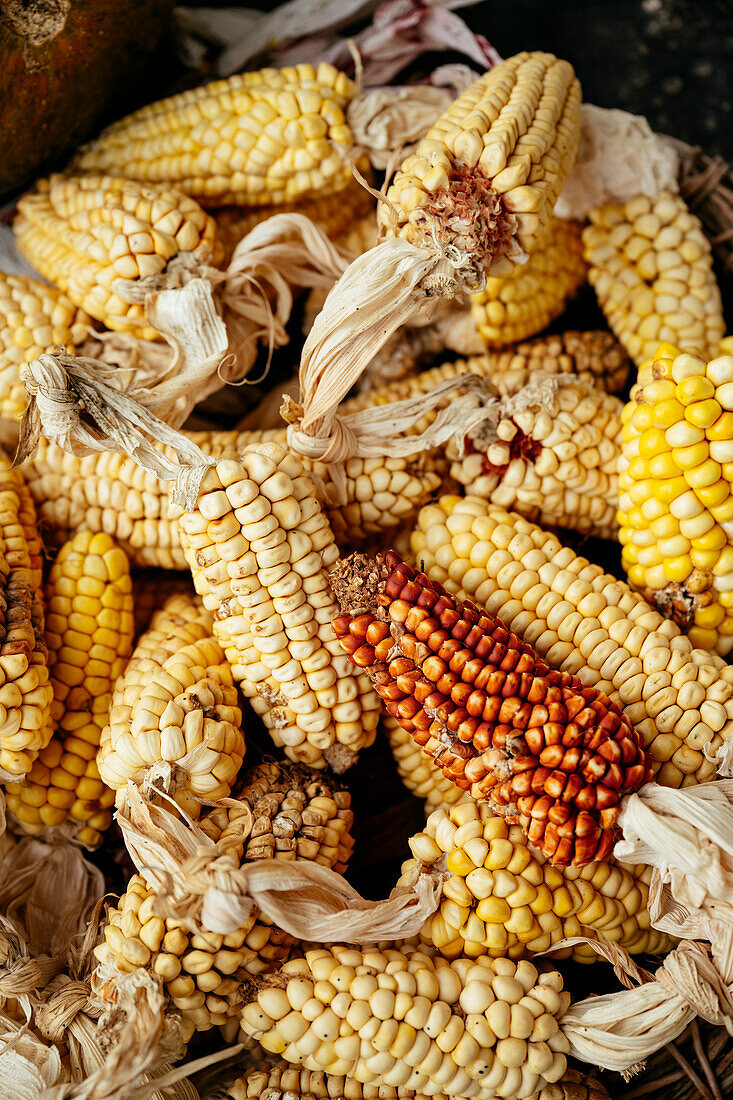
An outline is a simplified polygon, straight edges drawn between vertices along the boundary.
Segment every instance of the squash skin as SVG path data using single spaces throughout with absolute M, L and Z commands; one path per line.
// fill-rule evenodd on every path
M 176 0 L 61 0 L 5 0 L 0 9 L 0 199 L 30 183 L 49 166 L 57 166 L 81 142 L 90 138 L 106 120 L 111 106 L 119 106 L 121 114 L 137 92 L 136 83 L 168 24 Z

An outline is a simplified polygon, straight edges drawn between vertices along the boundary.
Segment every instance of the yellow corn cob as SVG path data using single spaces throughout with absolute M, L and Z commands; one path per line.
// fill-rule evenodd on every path
M 216 211 L 215 217 L 218 237 L 228 259 L 240 240 L 262 221 L 280 213 L 296 212 L 306 216 L 323 230 L 328 237 L 341 247 L 349 250 L 354 227 L 363 225 L 368 227 L 373 238 L 370 247 L 376 243 L 377 232 L 374 197 L 353 178 L 343 189 L 336 193 L 277 204 L 255 207 L 229 206 Z
M 459 449 L 453 443 L 446 447 L 451 476 L 469 491 L 545 524 L 561 526 L 603 537 L 613 537 L 617 529 L 616 514 L 618 494 L 616 473 L 621 445 L 621 401 L 569 375 L 528 378 L 526 388 L 507 393 L 506 400 L 491 420 L 479 425 L 465 437 Z M 473 369 L 493 383 L 494 375 L 489 373 L 490 361 L 477 358 L 446 365 L 378 389 L 345 404 L 349 411 L 428 392 L 437 382 Z M 419 427 L 426 427 L 436 416 L 439 406 L 424 417 Z M 513 372 L 512 385 L 521 381 L 519 372 Z
M 184 570 L 188 567 L 180 545 L 178 525 L 179 510 L 170 504 L 167 488 L 128 458 L 108 452 L 77 458 L 42 438 L 36 451 L 23 466 L 47 539 L 56 546 L 81 529 L 108 532 L 125 551 L 134 565 Z M 324 463 L 302 460 L 305 467 L 314 474 L 338 542 L 352 542 L 403 524 L 416 514 L 417 510 L 432 497 L 442 481 L 435 462 L 428 454 L 413 457 L 350 459 L 345 466 L 345 504 L 339 494 Z M 286 428 L 258 432 L 187 432 L 190 439 L 212 458 L 237 457 L 251 442 L 286 442 Z
M 360 1083 L 343 1076 L 335 1077 L 321 1071 L 302 1069 L 281 1060 L 270 1064 L 256 1065 L 230 1085 L 222 1100 L 282 1100 L 428 1100 L 424 1095 L 399 1087 Z M 544 1087 L 537 1095 L 537 1100 L 608 1100 L 608 1094 L 601 1084 L 589 1076 L 568 1068 L 561 1081 Z M 449 1100 L 444 1093 L 431 1094 L 435 1100 Z
M 581 533 L 613 538 L 617 530 L 616 511 L 618 496 L 617 470 L 621 445 L 621 401 L 588 384 L 568 378 L 538 377 L 514 398 L 510 397 L 497 422 L 478 426 L 465 437 L 463 457 L 453 443 L 445 450 L 451 461 L 450 474 L 465 490 L 544 524 L 570 528 Z
M 314 487 L 302 464 L 279 443 L 250 445 L 239 460 L 221 459 L 206 475 L 195 511 L 180 516 L 181 542 L 203 604 L 214 616 L 214 633 L 227 655 L 236 681 L 279 745 L 290 759 L 321 768 L 329 764 L 338 772 L 354 764 L 358 752 L 374 742 L 380 704 L 365 674 L 354 671 L 336 640 L 331 623 L 339 611 L 328 581 L 328 570 L 339 558 L 330 524 L 315 497 Z
M 51 736 L 50 712 L 52 697 L 44 635 L 44 609 L 40 590 L 42 550 L 32 498 L 20 472 L 12 467 L 8 458 L 0 451 L 0 623 L 2 627 L 0 647 L 0 769 L 7 777 L 21 777 L 28 773 L 39 751 L 46 746 Z
M 461 799 L 463 792 L 435 766 L 434 762 L 390 714 L 382 714 L 381 723 L 387 735 L 400 778 L 407 789 L 417 797 L 424 800 L 426 813 L 430 813 L 440 806 L 453 804 Z
M 720 657 L 694 649 L 689 638 L 625 584 L 560 544 L 557 538 L 516 515 L 474 497 L 445 496 L 422 510 L 411 542 L 413 555 L 431 578 L 462 598 L 468 598 L 498 617 L 533 646 L 550 665 L 578 676 L 584 683 L 600 689 L 623 708 L 651 756 L 657 782 L 674 788 L 715 779 L 715 763 L 706 757 L 733 733 L 733 672 Z
M 406 882 L 416 866 L 444 860 L 452 877 L 442 886 L 442 899 L 436 912 L 427 919 L 419 935 L 423 943 L 433 946 L 446 958 L 464 955 L 473 958 L 483 955 L 514 959 L 547 950 L 561 939 L 592 934 L 595 929 L 631 953 L 658 953 L 671 949 L 674 940 L 652 928 L 647 907 L 651 867 L 617 864 L 612 858 L 578 867 L 554 867 L 540 852 L 529 844 L 520 825 L 510 826 L 487 805 L 465 795 L 458 804 L 440 806 L 430 814 L 424 830 L 409 840 L 413 858 L 403 864 L 401 881 Z M 553 954 L 555 958 L 573 956 L 577 961 L 594 962 L 600 957 L 585 944 Z
M 15 420 L 21 416 L 26 404 L 26 389 L 20 378 L 20 367 L 60 344 L 73 354 L 88 333 L 92 319 L 56 289 L 30 277 L 0 273 L 0 417 Z
M 733 354 L 724 354 L 706 362 L 668 345 L 661 345 L 653 360 L 643 365 L 624 411 L 622 456 L 619 471 L 619 519 L 623 549 L 622 561 L 631 584 L 689 635 L 693 645 L 725 655 L 733 650 L 733 539 L 730 526 L 733 508 Z
M 625 204 L 611 204 L 590 212 L 590 223 L 583 232 L 584 255 L 589 265 L 589 278 L 610 326 L 637 365 L 655 354 L 659 342 L 667 341 L 706 357 L 714 355 L 725 331 L 720 294 L 713 271 L 711 248 L 697 217 L 690 212 L 681 196 L 663 191 L 654 201 L 641 196 Z
M 293 201 L 300 196 L 322 195 L 343 189 L 350 181 L 349 146 L 354 142 L 343 113 L 356 88 L 349 79 L 329 64 L 302 64 L 277 70 L 269 68 L 233 76 L 153 103 L 111 125 L 78 155 L 73 165 L 78 171 L 111 172 L 123 166 L 127 176 L 136 180 L 168 183 L 201 200 L 206 205 L 260 205 Z
M 220 644 L 214 639 L 212 618 L 193 595 L 182 594 L 171 597 L 151 621 L 149 629 L 137 643 L 124 675 L 118 679 L 113 695 L 108 724 L 103 731 L 97 760 L 101 777 L 114 791 L 124 787 L 129 780 L 142 780 L 147 768 L 160 762 L 169 762 L 174 768 L 173 796 L 193 816 L 198 816 L 200 805 L 196 799 L 218 799 L 228 796 L 246 754 L 237 690 Z
M 470 86 L 441 117 L 404 162 L 387 192 L 388 203 L 380 204 L 379 219 L 390 234 L 402 236 L 418 246 L 451 248 L 473 255 L 479 268 L 499 276 L 512 270 L 506 255 L 513 237 L 525 254 L 533 252 L 538 243 L 576 154 L 580 123 L 580 87 L 569 64 L 543 52 L 522 53 L 501 63 Z
M 231 935 L 193 934 L 187 930 L 185 921 L 158 918 L 154 913 L 154 894 L 140 875 L 134 875 L 116 908 L 109 910 L 103 944 L 94 951 L 99 961 L 124 972 L 147 966 L 163 980 L 174 1005 L 181 1011 L 186 1041 L 194 1031 L 224 1025 L 237 1016 L 244 999 L 242 981 L 245 975 L 258 975 L 289 956 L 295 941 L 265 918 L 255 906 L 246 923 Z M 273 763 L 261 765 L 245 775 L 242 788 L 234 791 L 234 801 L 206 812 L 199 825 L 214 842 L 232 838 L 231 855 L 237 865 L 263 859 L 311 861 L 344 872 L 353 847 L 350 795 L 333 780 L 298 766 L 283 766 Z
M 6 786 L 8 807 L 24 832 L 35 834 L 69 823 L 71 836 L 86 847 L 95 847 L 112 821 L 113 792 L 101 782 L 96 760 L 101 734 L 109 716 L 112 691 L 131 653 L 133 637 L 132 588 L 127 559 L 107 535 L 82 532 L 62 548 L 51 569 L 46 589 L 46 639 L 53 692 L 51 712 L 54 734 L 22 782 Z
M 335 946 L 328 949 L 306 951 L 305 958 L 290 960 L 274 975 L 263 977 L 249 992 L 249 1001 L 242 1010 L 242 1028 L 268 1050 L 304 1067 L 372 1085 L 398 1087 L 430 1095 L 438 1093 L 483 1100 L 496 1097 L 534 1098 L 546 1083 L 559 1081 L 565 1072 L 568 1043 L 557 1022 L 571 1001 L 557 972 L 541 973 L 527 961 L 458 958 L 450 962 L 412 947 L 381 951 Z
M 112 330 L 129 332 L 144 339 L 154 339 L 159 335 L 146 323 L 144 304 L 132 304 L 123 297 L 139 280 L 162 275 L 172 259 L 193 254 L 200 260 L 215 263 L 219 258 L 215 223 L 194 200 L 180 192 L 158 185 L 142 185 L 112 176 L 53 177 L 38 183 L 35 191 L 20 199 L 14 229 L 20 253 L 46 278 L 67 294 L 71 301 Z
M 488 277 L 484 288 L 471 296 L 471 312 L 481 337 L 488 347 L 503 346 L 535 335 L 562 313 L 568 300 L 575 295 L 586 279 L 587 268 L 583 255 L 580 224 L 553 218 L 545 234 L 526 264 L 517 267 L 506 278 Z

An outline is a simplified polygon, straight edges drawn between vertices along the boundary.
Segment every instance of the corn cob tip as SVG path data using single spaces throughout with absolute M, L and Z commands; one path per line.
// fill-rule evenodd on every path
M 637 732 L 620 709 L 603 692 L 585 686 L 574 676 L 551 669 L 529 646 L 485 610 L 460 601 L 391 552 L 371 558 L 357 553 L 341 561 L 329 578 L 343 613 L 334 620 L 334 631 L 354 665 L 366 670 L 389 711 L 453 781 L 479 799 L 487 799 L 494 811 L 523 827 L 531 843 L 556 865 L 579 865 L 609 856 L 616 838 L 616 822 L 624 795 L 638 788 L 651 777 L 650 762 Z

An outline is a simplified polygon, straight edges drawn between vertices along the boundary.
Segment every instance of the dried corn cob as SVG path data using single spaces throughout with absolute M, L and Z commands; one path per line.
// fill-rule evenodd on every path
M 434 233 L 439 246 L 477 254 L 477 267 L 496 275 L 509 274 L 509 264 L 493 264 L 506 254 L 514 237 L 522 251 L 530 254 L 538 244 L 576 153 L 580 122 L 580 88 L 570 65 L 545 52 L 521 53 L 501 63 L 470 86 L 431 128 L 412 155 L 406 159 L 386 194 L 397 213 L 396 225 L 391 225 L 390 206 L 381 204 L 378 216 L 387 230 L 419 245 L 431 247 Z
M 230 257 L 240 240 L 262 221 L 278 213 L 297 212 L 309 217 L 335 243 L 351 251 L 353 229 L 362 225 L 369 228 L 371 238 L 367 248 L 376 243 L 377 234 L 374 197 L 353 178 L 343 189 L 336 193 L 279 204 L 255 207 L 229 206 L 216 211 L 215 217 L 218 237 L 226 256 Z M 315 289 L 311 294 L 319 293 Z
M 487 801 L 510 821 L 520 823 L 533 845 L 555 864 L 578 866 L 608 856 L 615 840 L 614 829 L 623 796 L 644 784 L 652 771 L 640 737 L 620 708 L 601 692 L 585 686 L 571 674 L 552 670 L 536 652 L 489 613 L 449 595 L 440 585 L 405 564 L 396 553 L 389 552 L 382 558 L 355 554 L 340 562 L 330 577 L 343 612 L 334 622 L 335 633 L 356 667 L 366 669 L 388 710 L 458 786 Z
M 630 581 L 654 605 L 688 634 L 693 645 L 725 655 L 733 650 L 733 543 L 730 525 L 733 513 L 733 355 L 721 355 L 708 363 L 668 345 L 660 345 L 653 360 L 643 365 L 624 412 L 622 456 L 619 471 L 619 519 L 623 549 L 622 561 Z
M 180 516 L 181 542 L 204 605 L 214 616 L 214 632 L 225 651 L 241 689 L 288 758 L 321 768 L 329 764 L 338 772 L 352 765 L 359 751 L 374 742 L 380 704 L 365 675 L 352 673 L 330 626 L 337 609 L 325 572 L 339 556 L 327 519 L 315 497 L 314 485 L 299 461 L 277 442 L 246 447 L 240 461 L 223 459 L 207 472 L 195 511 Z
M 254 1066 L 230 1086 L 222 1100 L 282 1100 L 372 1100 L 424 1100 L 424 1094 L 416 1094 L 408 1089 L 371 1084 L 364 1085 L 345 1076 L 335 1077 L 322 1071 L 302 1069 L 282 1061 Z M 561 1081 L 544 1087 L 537 1095 L 537 1100 L 608 1100 L 608 1094 L 602 1085 L 589 1076 L 568 1068 Z M 444 1093 L 434 1093 L 435 1100 L 448 1100 Z
M 173 768 L 171 795 L 195 818 L 201 810 L 197 799 L 219 799 L 228 795 L 242 764 L 245 748 L 237 690 L 222 649 L 213 636 L 212 618 L 193 595 L 184 594 L 172 596 L 153 618 L 147 631 L 138 641 L 125 672 L 115 686 L 108 724 L 103 731 L 98 756 L 99 775 L 114 791 L 124 787 L 129 780 L 142 781 L 147 769 L 163 761 Z
M 494 402 L 484 421 L 473 427 L 458 445 L 451 442 L 446 447 L 451 476 L 471 492 L 545 523 L 611 538 L 617 531 L 617 467 L 620 453 L 622 404 L 617 398 L 569 375 L 541 376 L 526 379 L 516 370 L 510 380 L 490 372 L 491 360 L 474 358 L 443 366 L 381 388 L 343 404 L 348 412 L 430 392 L 442 380 L 475 372 L 492 384 L 497 376 L 505 393 L 502 401 Z M 434 421 L 439 408 L 449 406 L 456 390 L 425 415 L 414 430 L 423 429 Z M 507 393 L 509 386 L 525 381 L 524 385 Z
M 434 946 L 444 958 L 461 955 L 517 958 L 544 951 L 563 938 L 592 935 L 595 929 L 631 953 L 660 953 L 672 948 L 674 940 L 652 928 L 647 906 L 651 867 L 627 866 L 612 860 L 562 869 L 554 867 L 526 842 L 520 826 L 511 826 L 486 805 L 466 796 L 456 805 L 438 807 L 429 817 L 424 830 L 409 840 L 413 858 L 402 865 L 402 881 L 408 881 L 416 866 L 444 860 L 452 877 L 442 886 L 442 897 L 437 911 L 427 919 L 419 935 L 423 943 Z M 554 954 L 554 958 L 571 956 L 581 962 L 595 962 L 599 956 L 583 943 Z
M 453 442 L 446 447 L 451 476 L 468 491 L 544 524 L 570 528 L 582 533 L 612 538 L 617 532 L 618 468 L 621 445 L 622 402 L 588 384 L 568 377 L 538 376 L 523 389 L 499 403 L 495 416 L 468 432 L 459 448 Z
M 141 279 L 159 277 L 177 257 L 215 263 L 219 258 L 215 222 L 189 196 L 162 186 L 139 184 L 111 176 L 92 175 L 77 177 L 53 176 L 38 183 L 35 191 L 24 196 L 18 203 L 18 213 L 14 227 L 19 250 L 39 272 L 66 293 L 73 303 L 114 331 L 125 331 L 146 339 L 155 339 L 158 333 L 146 323 L 144 304 L 129 302 L 125 297 Z
M 381 723 L 387 735 L 400 778 L 407 789 L 417 797 L 424 800 L 426 813 L 430 813 L 438 807 L 443 805 L 450 806 L 462 798 L 463 792 L 435 766 L 431 757 L 415 742 L 407 731 L 402 728 L 397 720 L 388 714 L 383 714 Z
M 720 294 L 712 268 L 711 247 L 696 216 L 690 212 L 681 196 L 662 191 L 654 201 L 642 196 L 624 204 L 611 204 L 592 211 L 589 224 L 583 232 L 584 253 L 590 268 L 588 277 L 611 328 L 637 365 L 654 354 L 659 343 L 666 341 L 705 356 L 716 354 L 717 346 L 725 331 Z
M 133 460 L 108 452 L 77 458 L 42 438 L 36 451 L 23 466 L 48 539 L 55 545 L 82 529 L 108 532 L 125 551 L 134 565 L 184 570 L 187 566 L 178 535 L 179 510 L 170 504 L 167 489 L 151 474 L 138 467 Z M 338 542 L 357 541 L 407 522 L 432 497 L 442 480 L 436 464 L 428 454 L 404 458 L 350 459 L 345 468 L 345 504 L 324 463 L 303 461 L 304 466 L 315 475 L 317 489 L 326 506 Z M 285 428 L 260 432 L 192 432 L 187 436 L 212 458 L 235 457 L 252 442 L 286 442 Z
M 96 847 L 112 821 L 113 793 L 100 779 L 96 758 L 102 730 L 108 719 L 113 688 L 127 662 L 133 643 L 132 586 L 126 557 L 107 535 L 82 532 L 62 548 L 52 567 L 46 587 L 46 639 L 53 692 L 51 712 L 54 734 L 22 782 L 6 785 L 8 807 L 23 831 L 36 835 L 69 823 L 66 831 L 85 847 Z
M 20 378 L 20 366 L 61 344 L 71 352 L 86 338 L 92 319 L 76 306 L 62 293 L 40 281 L 21 275 L 10 275 L 0 272 L 0 417 L 15 420 L 21 416 L 26 404 L 26 389 Z
M 446 496 L 422 510 L 412 540 L 412 553 L 430 576 L 461 598 L 476 600 L 532 645 L 552 665 L 578 676 L 582 681 L 603 691 L 625 710 L 650 755 L 657 782 L 675 788 L 715 779 L 715 765 L 704 753 L 714 753 L 733 732 L 733 672 L 720 657 L 693 648 L 689 638 L 625 584 L 560 544 L 557 538 L 522 518 L 477 498 Z
M 0 451 L 0 623 L 2 627 L 0 649 L 0 776 L 7 780 L 27 774 L 40 750 L 48 744 L 52 730 L 50 716 L 52 696 L 44 637 L 44 608 L 40 592 L 42 551 L 32 499 L 21 473 L 12 467 L 7 457 Z
M 488 277 L 484 288 L 471 296 L 471 313 L 480 335 L 488 347 L 503 346 L 535 335 L 562 313 L 568 300 L 575 295 L 586 279 L 587 268 L 583 255 L 580 223 L 553 218 L 540 242 L 526 264 L 517 268 L 504 278 Z
M 278 973 L 263 978 L 249 993 L 249 1003 L 242 1009 L 242 1027 L 268 1050 L 308 1069 L 344 1076 L 368 1085 L 399 1087 L 430 1095 L 439 1093 L 483 1100 L 493 1097 L 533 1098 L 546 1083 L 559 1081 L 565 1072 L 568 1043 L 557 1022 L 571 1001 L 557 972 L 541 973 L 528 961 L 455 959 L 432 958 L 416 948 L 378 951 L 335 946 L 329 949 L 307 951 L 304 958 L 286 962 Z
M 113 172 L 123 164 L 128 177 L 147 182 L 163 182 L 199 199 L 206 205 L 259 205 L 290 202 L 301 196 L 323 195 L 344 189 L 352 178 L 348 158 L 352 137 L 343 112 L 356 90 L 350 79 L 328 64 L 303 64 L 278 70 L 270 68 L 238 75 L 152 103 L 113 124 L 79 153 L 73 165 L 78 171 Z
M 173 1003 L 182 1013 L 187 1040 L 194 1031 L 224 1025 L 238 1015 L 243 999 L 242 980 L 245 975 L 259 975 L 287 957 L 295 942 L 254 908 L 246 924 L 230 935 L 196 935 L 187 930 L 185 922 L 154 916 L 154 894 L 140 875 L 135 875 L 115 908 L 110 910 L 104 933 L 104 944 L 94 951 L 99 961 L 125 972 L 148 966 L 163 980 Z M 198 824 L 213 841 L 232 838 L 231 855 L 237 865 L 263 859 L 309 860 L 343 873 L 353 848 L 350 796 L 337 782 L 298 766 L 281 766 L 272 762 L 252 769 L 233 793 L 234 802 L 207 811 Z

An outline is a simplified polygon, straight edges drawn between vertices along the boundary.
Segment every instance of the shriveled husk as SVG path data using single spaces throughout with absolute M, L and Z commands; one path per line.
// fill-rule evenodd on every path
M 106 1008 L 93 999 L 90 981 L 93 945 L 96 939 L 104 883 L 101 873 L 84 859 L 78 848 L 64 843 L 53 847 L 28 837 L 6 848 L 0 866 L 0 910 L 0 1037 L 5 1041 L 0 1053 L 0 1074 L 11 1090 L 8 1094 L 28 1100 L 132 1100 L 140 1089 L 154 1100 L 196 1100 L 196 1091 L 187 1083 L 158 1089 L 148 1083 L 168 1071 L 168 1063 L 184 1054 L 178 1017 L 165 1015 L 163 996 L 156 981 L 146 974 L 132 975 L 118 983 L 113 1004 Z

